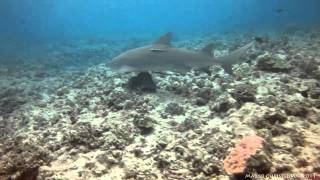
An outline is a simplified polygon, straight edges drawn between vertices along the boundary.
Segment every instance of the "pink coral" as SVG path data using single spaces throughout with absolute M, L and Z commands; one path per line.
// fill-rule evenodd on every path
M 246 162 L 251 156 L 255 155 L 258 151 L 258 150 L 262 149 L 265 142 L 265 141 L 262 137 L 255 135 L 251 135 L 245 137 L 236 145 L 225 159 L 224 162 L 224 168 L 227 173 L 231 174 L 235 174 L 244 173 L 244 172 L 246 168 Z

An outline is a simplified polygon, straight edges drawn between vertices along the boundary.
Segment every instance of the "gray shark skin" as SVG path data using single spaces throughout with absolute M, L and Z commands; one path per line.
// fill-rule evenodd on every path
M 226 56 L 218 59 L 213 56 L 211 52 L 214 45 L 210 44 L 206 46 L 199 52 L 194 52 L 176 48 L 171 46 L 170 43 L 172 37 L 171 33 L 167 33 L 161 37 L 151 45 L 133 49 L 127 51 L 123 53 L 111 60 L 108 64 L 110 68 L 118 72 L 143 72 L 154 71 L 159 72 L 163 71 L 186 72 L 190 71 L 193 68 L 202 68 L 210 66 L 214 64 L 220 64 L 224 68 L 226 72 L 231 73 L 232 65 L 240 62 L 240 57 L 244 55 L 249 48 L 254 44 L 252 42 L 238 49 Z

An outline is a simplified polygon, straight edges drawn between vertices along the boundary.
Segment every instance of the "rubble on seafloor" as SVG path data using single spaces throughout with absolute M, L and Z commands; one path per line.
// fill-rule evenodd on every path
M 320 178 L 320 48 L 319 31 L 299 35 L 272 37 L 255 45 L 247 55 L 248 62 L 234 66 L 234 76 L 227 75 L 219 66 L 213 66 L 205 70 L 196 70 L 183 74 L 171 72 L 151 73 L 152 79 L 147 73 L 140 77 L 133 73 L 120 74 L 112 72 L 104 63 L 96 65 L 83 72 L 63 72 L 59 75 L 49 71 L 44 74 L 37 70 L 8 72 L 4 67 L 0 67 L 0 111 L 1 115 L 0 120 L 1 139 L 0 144 L 0 179 L 73 179 L 214 179 L 245 178 L 246 174 L 255 174 L 259 177 L 269 174 L 281 176 L 289 174 L 310 176 L 309 179 Z M 195 50 L 201 48 L 206 43 L 220 38 L 206 37 L 198 40 L 174 42 L 177 46 Z M 216 49 L 215 55 L 223 54 L 225 50 L 250 40 L 244 38 L 239 41 L 220 39 L 224 49 Z M 153 93 L 144 92 L 137 88 L 140 84 L 139 79 L 145 79 L 151 83 L 142 84 L 144 89 Z M 133 76 L 137 78 L 130 81 Z

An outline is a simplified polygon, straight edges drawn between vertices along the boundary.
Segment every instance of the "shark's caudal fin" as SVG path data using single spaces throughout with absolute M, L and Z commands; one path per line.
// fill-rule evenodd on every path
M 227 55 L 223 57 L 217 59 L 217 61 L 224 69 L 227 73 L 232 74 L 232 65 L 236 64 L 241 62 L 241 57 L 244 56 L 248 49 L 252 47 L 254 43 L 255 42 L 250 42 L 250 43 L 232 52 L 231 52 Z

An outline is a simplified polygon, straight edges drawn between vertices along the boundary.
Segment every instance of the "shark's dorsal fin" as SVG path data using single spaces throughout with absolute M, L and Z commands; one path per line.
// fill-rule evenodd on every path
M 170 46 L 171 44 L 172 37 L 172 33 L 170 32 L 169 32 L 165 34 L 156 40 L 153 44 L 158 44 Z
M 201 49 L 201 52 L 207 55 L 212 56 L 213 56 L 212 50 L 214 46 L 214 45 L 215 44 L 211 43 L 205 46 L 205 47 Z

